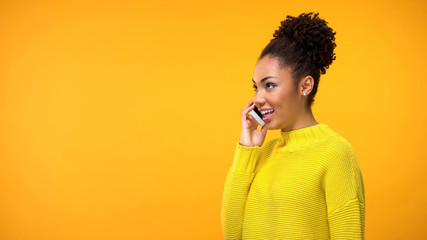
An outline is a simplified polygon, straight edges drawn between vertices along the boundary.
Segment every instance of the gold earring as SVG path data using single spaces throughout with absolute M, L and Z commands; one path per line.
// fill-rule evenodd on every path
M 303 95 L 306 96 L 306 93 L 304 91 Z

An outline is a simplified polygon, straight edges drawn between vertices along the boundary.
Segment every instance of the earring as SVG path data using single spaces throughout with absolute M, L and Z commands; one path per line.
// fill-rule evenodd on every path
M 306 93 L 304 91 L 303 95 L 306 96 Z

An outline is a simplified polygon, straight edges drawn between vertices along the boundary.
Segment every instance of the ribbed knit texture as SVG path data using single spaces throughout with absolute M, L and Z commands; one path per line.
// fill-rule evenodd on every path
M 247 240 L 292 239 L 364 239 L 365 219 L 365 194 L 362 174 L 357 162 L 353 149 L 349 142 L 325 124 L 321 123 L 316 125 L 281 133 L 281 138 L 276 138 L 264 143 L 261 147 L 257 146 L 251 147 L 242 146 L 237 142 L 233 162 L 228 173 L 223 194 L 221 216 L 224 236 L 226 240 L 241 239 Z

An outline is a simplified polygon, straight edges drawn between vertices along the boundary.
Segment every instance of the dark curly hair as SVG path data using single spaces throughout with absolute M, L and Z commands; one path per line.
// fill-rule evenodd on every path
M 312 76 L 314 80 L 314 86 L 308 97 L 307 105 L 310 106 L 314 103 L 314 96 L 316 95 L 321 73 L 325 74 L 329 66 L 335 58 L 334 50 L 336 46 L 335 41 L 335 32 L 328 26 L 326 21 L 318 17 L 319 13 L 314 14 L 312 12 L 299 14 L 299 17 L 287 16 L 273 35 L 274 37 L 262 52 L 258 60 L 262 59 L 266 55 L 278 59 L 282 67 L 290 67 L 294 81 L 295 88 L 297 88 L 299 81 L 304 77 L 308 75 Z

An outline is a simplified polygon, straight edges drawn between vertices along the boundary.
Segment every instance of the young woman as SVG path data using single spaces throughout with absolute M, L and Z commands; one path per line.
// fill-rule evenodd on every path
M 275 239 L 364 239 L 365 219 L 365 193 L 362 175 L 352 147 L 349 142 L 324 123 L 318 123 L 314 117 L 311 109 L 318 87 L 321 74 L 325 74 L 326 70 L 335 58 L 335 32 L 328 26 L 326 21 L 318 17 L 318 13 L 302 14 L 297 17 L 287 16 L 273 35 L 274 37 L 261 53 L 254 70 L 253 80 L 255 93 L 254 97 L 244 108 L 241 115 L 242 125 L 240 142 L 237 142 L 233 161 L 226 179 L 222 202 L 221 217 L 225 239 L 258 239 L 262 240 Z M 256 106 L 262 113 L 265 124 L 259 131 L 257 121 L 248 113 Z M 268 129 L 281 129 L 281 137 L 263 143 Z

